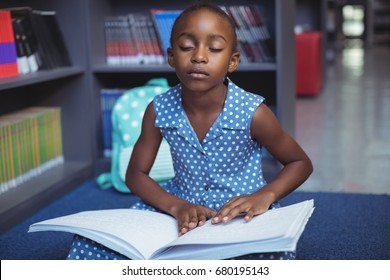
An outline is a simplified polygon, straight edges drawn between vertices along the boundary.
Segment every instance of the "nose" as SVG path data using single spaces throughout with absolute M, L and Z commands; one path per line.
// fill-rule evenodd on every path
M 200 47 L 196 47 L 198 48 L 195 48 L 192 55 L 191 60 L 192 63 L 207 63 L 208 59 L 207 56 L 207 52 L 204 48 Z

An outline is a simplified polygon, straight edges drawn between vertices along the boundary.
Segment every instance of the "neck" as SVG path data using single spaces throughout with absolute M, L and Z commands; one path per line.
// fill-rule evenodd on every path
M 227 86 L 223 84 L 222 85 L 205 92 L 200 92 L 192 91 L 183 87 L 182 88 L 182 101 L 183 107 L 186 113 L 190 113 L 194 114 L 202 112 L 207 112 L 220 111 L 224 105 L 227 93 Z

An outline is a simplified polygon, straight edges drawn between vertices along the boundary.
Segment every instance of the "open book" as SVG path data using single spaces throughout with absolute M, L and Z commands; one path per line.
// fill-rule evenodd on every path
M 249 222 L 245 222 L 243 217 L 237 217 L 228 223 L 213 225 L 209 219 L 204 226 L 198 227 L 179 237 L 176 219 L 166 214 L 142 210 L 122 209 L 87 211 L 39 222 L 30 226 L 29 232 L 44 231 L 63 231 L 78 234 L 96 241 L 132 259 L 224 259 L 254 253 L 285 251 L 294 251 L 307 222 L 314 209 L 313 200 L 309 200 L 279 208 L 270 210 L 263 214 L 256 216 Z

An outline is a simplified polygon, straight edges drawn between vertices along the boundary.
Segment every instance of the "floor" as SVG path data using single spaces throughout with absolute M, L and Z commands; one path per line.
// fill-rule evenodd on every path
M 378 46 L 367 48 L 350 46 L 344 49 L 337 54 L 334 61 L 327 66 L 324 87 L 321 93 L 314 97 L 298 97 L 296 105 L 296 126 L 295 137 L 311 158 L 314 166 L 314 171 L 312 175 L 299 189 L 305 191 L 318 191 L 390 194 L 390 46 Z

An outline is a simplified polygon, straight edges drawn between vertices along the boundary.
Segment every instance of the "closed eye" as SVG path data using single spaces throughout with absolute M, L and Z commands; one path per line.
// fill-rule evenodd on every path
M 224 49 L 218 48 L 210 48 L 208 49 L 212 52 L 220 52 Z
M 182 46 L 181 45 L 180 50 L 185 51 L 189 51 L 193 49 L 193 47 L 189 46 Z

